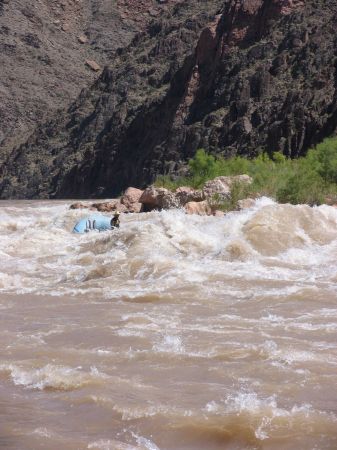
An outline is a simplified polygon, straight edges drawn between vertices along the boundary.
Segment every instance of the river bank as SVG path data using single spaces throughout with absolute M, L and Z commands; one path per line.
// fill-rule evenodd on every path
M 337 206 L 337 138 L 332 137 L 325 140 L 315 148 L 310 150 L 306 156 L 296 159 L 291 159 L 277 151 L 270 155 L 263 153 L 252 159 L 243 158 L 238 156 L 227 159 L 220 156 L 214 156 L 201 149 L 195 155 L 179 173 L 158 177 L 155 183 L 144 190 L 129 187 L 119 199 L 90 204 L 90 208 L 94 210 L 109 212 L 116 210 L 123 212 L 147 212 L 153 210 L 160 210 L 182 208 L 189 214 L 210 215 L 221 215 L 225 212 L 251 207 L 256 199 L 265 196 L 283 204 L 306 204 L 310 206 L 326 205 Z M 71 208 L 80 208 L 87 207 L 87 203 L 76 202 Z
M 135 213 L 176 209 L 182 209 L 188 214 L 223 216 L 225 207 L 231 205 L 237 209 L 253 206 L 255 199 L 248 198 L 235 201 L 233 197 L 233 186 L 237 185 L 246 186 L 252 183 L 251 177 L 244 175 L 229 177 L 218 177 L 205 183 L 202 189 L 194 189 L 188 186 L 181 186 L 174 190 L 158 187 L 153 185 L 143 190 L 131 187 L 130 186 L 120 198 L 112 199 L 106 201 L 90 203 L 86 202 L 77 202 L 70 205 L 70 209 L 88 209 L 109 213 L 116 211 L 123 213 Z

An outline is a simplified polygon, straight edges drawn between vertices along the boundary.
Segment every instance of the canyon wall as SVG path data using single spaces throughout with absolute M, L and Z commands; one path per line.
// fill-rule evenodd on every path
M 295 157 L 305 153 L 310 147 L 335 131 L 337 123 L 336 105 L 336 1 L 256 0 L 207 1 L 181 2 L 153 22 L 126 47 L 117 52 L 91 87 L 83 91 L 70 107 L 36 129 L 25 143 L 13 149 L 2 170 L 1 197 L 57 198 L 104 197 L 115 196 L 131 184 L 141 188 L 153 181 L 158 174 L 175 173 L 199 148 L 228 157 L 234 155 L 254 156 L 263 151 L 281 151 L 288 156 Z

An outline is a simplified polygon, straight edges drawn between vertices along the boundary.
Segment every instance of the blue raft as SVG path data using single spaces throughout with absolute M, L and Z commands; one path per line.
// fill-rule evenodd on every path
M 84 233 L 88 232 L 92 230 L 103 231 L 111 230 L 114 228 L 111 224 L 111 218 L 106 216 L 98 215 L 95 215 L 85 218 L 84 218 L 77 223 L 76 224 L 73 230 L 73 233 Z

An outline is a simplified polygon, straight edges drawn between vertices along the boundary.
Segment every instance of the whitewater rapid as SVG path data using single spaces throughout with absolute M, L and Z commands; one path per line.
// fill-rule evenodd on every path
M 281 205 L 263 197 L 250 209 L 217 217 L 187 216 L 181 210 L 122 215 L 120 229 L 101 233 L 95 231 L 82 235 L 70 233 L 74 224 L 87 214 L 82 210 L 70 210 L 68 202 L 2 202 L 0 208 L 0 403 L 0 447 L 14 449 L 157 449 L 164 450 L 233 449 L 332 450 L 337 449 L 337 397 L 335 391 L 337 364 L 337 209 L 327 206 L 316 207 Z

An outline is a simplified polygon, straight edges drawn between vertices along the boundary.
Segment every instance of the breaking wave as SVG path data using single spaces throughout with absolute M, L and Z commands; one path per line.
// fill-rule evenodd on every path
M 83 215 L 83 211 L 70 211 L 67 206 L 61 205 L 36 209 L 31 206 L 22 209 L 5 206 L 0 222 L 0 243 L 1 263 L 0 286 L 4 292 L 48 294 L 52 295 L 96 293 L 108 298 L 120 298 L 142 302 L 155 301 L 166 292 L 200 290 L 203 282 L 212 281 L 216 284 L 230 283 L 244 276 L 246 280 L 268 279 L 281 282 L 287 280 L 315 281 L 335 285 L 336 281 L 334 266 L 337 243 L 337 209 L 326 206 L 312 208 L 305 206 L 279 205 L 268 199 L 261 199 L 249 210 L 231 213 L 221 218 L 189 216 L 178 210 L 123 216 L 121 229 L 115 232 L 93 233 L 82 236 L 72 234 L 71 230 L 75 222 Z M 308 266 L 311 270 L 311 280 L 307 276 Z
M 57 366 L 50 364 L 36 369 L 21 367 L 12 364 L 0 366 L 0 372 L 10 373 L 9 374 L 15 385 L 26 387 L 26 388 L 42 390 L 46 389 L 61 390 L 66 391 L 80 388 L 92 384 L 98 384 L 107 379 L 107 376 L 101 373 L 94 367 L 91 368 L 90 372 L 86 372 L 79 368 L 73 368 L 61 366 Z

